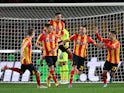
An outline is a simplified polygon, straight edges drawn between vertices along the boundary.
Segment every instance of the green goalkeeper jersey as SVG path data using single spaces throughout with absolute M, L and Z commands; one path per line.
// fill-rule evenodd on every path
M 70 39 L 69 38 L 69 33 L 65 28 L 64 30 L 64 37 L 63 35 L 62 40 Z M 69 47 L 69 43 L 68 41 L 65 45 L 66 48 Z
M 68 62 L 68 54 L 65 52 L 61 53 L 63 52 L 59 49 L 58 52 L 58 62 Z M 65 28 L 64 31 L 64 36 L 60 39 L 64 40 L 69 39 L 69 33 Z M 66 49 L 67 48 L 69 47 L 69 42 L 68 42 L 64 45 Z M 62 53 L 62 57 L 61 55 Z

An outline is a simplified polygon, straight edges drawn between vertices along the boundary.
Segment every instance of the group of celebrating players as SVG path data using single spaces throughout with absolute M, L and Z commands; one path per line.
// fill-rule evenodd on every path
M 55 18 L 45 25 L 42 32 L 39 36 L 36 42 L 36 47 L 43 51 L 43 57 L 45 57 L 41 59 L 45 59 L 49 68 L 49 73 L 47 79 L 46 78 L 47 86 L 49 87 L 51 86 L 50 81 L 51 78 L 53 78 L 54 83 L 55 81 L 55 86 L 59 87 L 58 86 L 60 85 L 57 80 L 56 76 L 54 73 L 56 65 L 57 60 L 61 62 L 59 63 L 60 67 L 60 70 L 62 70 L 62 72 L 60 71 L 61 80 L 68 80 L 68 74 L 65 70 L 65 73 L 63 73 L 63 70 L 63 69 L 68 70 L 67 62 L 69 58 L 70 59 L 72 63 L 72 68 L 70 72 L 69 89 L 70 87 L 71 89 L 74 76 L 74 74 L 81 74 L 83 70 L 84 64 L 85 61 L 87 56 L 87 52 L 88 44 L 90 43 L 94 45 L 99 48 L 103 48 L 103 49 L 107 50 L 107 56 L 105 64 L 104 64 L 102 76 L 103 80 L 103 87 L 107 87 L 107 72 L 110 72 L 110 76 L 111 76 L 110 82 L 112 82 L 112 80 L 115 76 L 115 73 L 117 69 L 117 67 L 120 61 L 120 43 L 116 38 L 116 36 L 117 32 L 113 30 L 111 31 L 109 31 L 109 37 L 107 38 L 102 38 L 98 32 L 98 28 L 96 26 L 96 37 L 103 43 L 101 44 L 96 43 L 95 40 L 94 40 L 89 36 L 87 34 L 86 26 L 82 25 L 83 26 L 80 26 L 78 33 L 74 34 L 73 35 L 69 37 L 67 30 L 65 28 L 65 24 L 62 20 L 62 14 L 60 13 L 56 13 L 55 16 Z M 24 38 L 21 47 L 21 60 L 22 66 L 21 64 L 21 69 L 12 67 L 4 66 L 2 69 L 2 71 L 9 69 L 21 73 L 19 74 L 23 74 L 27 68 L 31 73 L 36 75 L 37 85 L 38 88 L 48 88 L 40 83 L 40 73 L 36 69 L 34 65 L 33 67 L 32 60 L 32 49 L 31 51 L 32 43 L 32 39 L 35 35 L 35 33 L 34 29 L 29 29 L 27 33 L 28 34 L 26 38 Z M 74 43 L 73 52 L 69 49 L 69 45 L 70 44 L 66 43 L 71 41 L 75 42 Z M 64 77 L 63 78 L 63 74 L 66 76 Z

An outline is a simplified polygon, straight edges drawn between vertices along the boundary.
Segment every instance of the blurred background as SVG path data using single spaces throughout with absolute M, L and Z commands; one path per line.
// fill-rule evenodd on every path
M 123 2 L 123 0 L 0 0 L 0 3 L 81 3 L 94 2 Z

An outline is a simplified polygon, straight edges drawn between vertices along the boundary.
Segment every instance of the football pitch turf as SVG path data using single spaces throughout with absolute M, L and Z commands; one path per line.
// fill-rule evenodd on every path
M 23 84 L 13 83 L 15 84 L 9 83 L 0 83 L 0 93 L 124 93 L 124 83 L 119 83 L 115 84 L 117 83 L 107 84 L 109 85 L 105 88 L 102 87 L 102 84 L 98 83 L 85 83 L 73 84 L 73 88 L 68 88 L 68 85 L 60 85 L 59 87 L 55 87 L 54 83 L 50 88 L 42 89 L 37 88 L 36 85 L 36 84 L 29 83 L 27 84 Z M 44 85 L 46 85 L 45 83 Z

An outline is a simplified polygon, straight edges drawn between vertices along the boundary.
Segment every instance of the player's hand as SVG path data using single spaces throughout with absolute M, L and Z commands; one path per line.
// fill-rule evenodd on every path
M 66 41 L 63 41 L 63 45 L 67 44 L 66 43 Z
M 58 35 L 54 35 L 58 38 L 60 38 L 62 37 Z
M 40 47 L 40 50 L 44 50 L 43 47 Z
M 103 48 L 103 45 L 105 44 L 97 44 L 98 49 L 99 48 Z
M 103 49 L 107 49 L 105 45 L 102 46 Z
M 104 45 L 106 44 L 101 44 L 101 48 L 106 49 L 108 48 Z
M 95 29 L 95 33 L 98 33 L 98 27 L 96 25 Z

